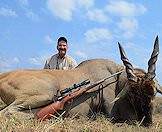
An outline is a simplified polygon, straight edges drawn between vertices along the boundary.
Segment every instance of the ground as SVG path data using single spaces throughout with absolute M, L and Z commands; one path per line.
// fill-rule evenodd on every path
M 88 118 L 80 117 L 79 119 L 75 116 L 72 118 L 65 118 L 64 120 L 60 117 L 55 119 L 47 120 L 49 121 L 40 122 L 36 120 L 27 120 L 21 119 L 21 117 L 14 116 L 9 119 L 4 117 L 2 118 L 0 118 L 0 131 L 9 132 L 13 131 L 14 132 L 23 132 L 21 131 L 28 132 L 40 132 L 38 131 L 47 132 L 102 132 L 126 132 L 124 131 L 130 132 L 134 131 L 134 132 L 138 131 L 143 132 L 153 132 L 162 131 L 162 117 L 161 119 L 162 113 L 162 98 L 158 97 L 155 100 L 155 109 L 153 119 L 153 125 L 149 128 L 140 127 L 138 122 L 136 125 L 118 124 L 113 125 L 105 118 L 101 116 L 98 117 L 95 121 L 91 120 L 86 119 Z M 2 107 L 3 104 L 4 103 L 0 103 Z

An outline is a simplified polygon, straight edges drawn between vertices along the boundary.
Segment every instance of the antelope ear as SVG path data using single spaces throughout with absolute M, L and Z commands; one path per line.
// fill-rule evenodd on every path
M 128 89 L 125 87 L 124 87 L 115 98 L 111 103 L 113 103 L 121 99 L 122 98 L 124 98 L 128 92 Z
M 128 81 L 129 80 L 136 82 L 137 82 L 137 78 L 135 74 L 133 73 L 134 69 L 132 65 L 129 61 L 127 57 L 126 58 L 126 54 L 123 48 L 119 42 L 118 43 L 119 49 L 121 57 L 121 61 L 122 59 L 124 66 L 125 64 Z
M 158 35 L 155 40 L 154 44 L 153 53 L 152 51 L 151 57 L 148 62 L 148 73 L 146 74 L 146 78 L 151 79 L 152 79 L 156 76 L 155 72 L 156 68 L 156 62 L 158 57 L 159 51 L 159 40 Z

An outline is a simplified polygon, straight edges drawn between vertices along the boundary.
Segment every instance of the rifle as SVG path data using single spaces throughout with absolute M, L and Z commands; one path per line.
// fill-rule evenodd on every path
M 85 80 L 79 83 L 75 84 L 72 84 L 74 85 L 70 87 L 60 91 L 61 96 L 62 96 L 72 91 L 73 90 L 83 86 L 84 85 L 86 85 L 90 83 L 90 80 L 88 79 Z
M 115 76 L 116 75 L 120 74 L 124 71 L 120 71 L 116 73 L 111 75 L 112 76 L 110 76 L 98 81 L 97 82 L 83 88 L 79 88 L 72 92 L 71 92 L 58 100 L 55 102 L 41 109 L 37 112 L 36 113 L 36 118 L 42 120 L 48 119 L 53 116 L 53 115 L 59 111 L 64 109 L 64 107 L 65 103 L 66 103 L 77 97 L 81 96 L 82 95 L 89 90 L 101 84 L 106 81 L 106 80 L 111 78 Z

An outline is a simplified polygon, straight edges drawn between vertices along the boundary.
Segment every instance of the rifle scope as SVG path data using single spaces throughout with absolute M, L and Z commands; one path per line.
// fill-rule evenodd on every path
M 67 93 L 72 91 L 73 89 L 77 89 L 79 87 L 86 85 L 90 83 L 90 80 L 88 79 L 86 80 L 85 80 L 79 83 L 75 84 L 72 84 L 74 85 L 70 87 L 60 91 L 60 94 L 63 95 Z

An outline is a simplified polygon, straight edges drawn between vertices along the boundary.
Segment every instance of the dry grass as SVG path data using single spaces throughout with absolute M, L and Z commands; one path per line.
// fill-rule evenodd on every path
M 136 125 L 118 124 L 112 125 L 108 120 L 101 116 L 96 119 L 95 121 L 89 120 L 87 118 L 81 117 L 79 119 L 77 118 L 65 118 L 64 121 L 61 117 L 54 120 L 55 119 L 47 120 L 49 121 L 40 122 L 36 120 L 29 120 L 21 119 L 23 118 L 17 116 L 13 116 L 9 119 L 4 117 L 2 118 L 0 118 L 0 131 L 3 132 L 115 132 L 126 132 L 124 131 L 131 132 L 155 132 L 162 131 L 162 124 L 161 113 L 160 109 L 157 108 L 160 106 L 162 106 L 162 98 L 157 98 L 155 103 L 159 104 L 154 106 L 156 107 L 154 108 L 159 109 L 155 112 L 153 120 L 153 125 L 149 128 L 144 128 L 139 126 L 138 123 Z
M 154 113 L 157 114 L 161 114 L 162 116 L 162 97 L 156 97 L 154 101 L 154 111 L 155 109 Z

